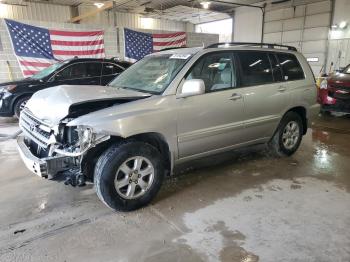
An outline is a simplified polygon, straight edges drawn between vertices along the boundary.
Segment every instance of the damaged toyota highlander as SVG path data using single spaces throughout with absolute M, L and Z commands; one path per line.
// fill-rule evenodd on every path
M 129 68 L 107 86 L 59 86 L 37 92 L 28 102 L 20 117 L 20 127 L 23 133 L 17 140 L 19 152 L 26 166 L 35 174 L 44 178 L 66 177 L 66 183 L 79 186 L 92 182 L 101 201 L 113 210 L 126 211 L 134 210 L 146 205 L 156 196 L 165 177 L 171 175 L 175 166 L 186 161 L 249 145 L 266 144 L 276 156 L 291 156 L 298 148 L 307 130 L 308 120 L 312 114 L 320 111 L 316 99 L 316 89 L 314 77 L 305 58 L 292 47 L 278 45 L 246 43 L 213 44 L 205 48 L 188 48 L 168 50 L 149 55 Z

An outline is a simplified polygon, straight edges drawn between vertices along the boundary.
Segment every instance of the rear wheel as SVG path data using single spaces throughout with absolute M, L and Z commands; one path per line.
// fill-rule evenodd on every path
M 104 153 L 99 157 L 95 170 L 94 182 L 97 194 L 101 201 L 110 208 L 117 211 L 131 211 L 137 209 L 146 205 L 155 197 L 159 190 L 163 181 L 165 173 L 161 156 L 158 150 L 149 144 L 135 141 L 127 141 L 112 146 Z
M 284 156 L 289 156 L 295 153 L 299 147 L 302 139 L 303 133 L 303 127 L 302 120 L 299 114 L 292 112 L 288 112 L 282 119 L 278 128 L 275 134 L 269 143 L 269 147 L 271 151 L 274 155 L 279 157 Z
M 24 109 L 27 103 L 30 98 L 31 97 L 25 97 L 18 99 L 18 101 L 16 101 L 14 108 L 14 112 L 16 117 L 19 118 L 20 116 L 21 111 Z

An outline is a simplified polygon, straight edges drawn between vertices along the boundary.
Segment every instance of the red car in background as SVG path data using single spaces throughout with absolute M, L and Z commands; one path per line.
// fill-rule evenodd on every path
M 321 83 L 319 88 L 318 101 L 321 105 L 321 112 L 334 111 L 339 112 L 350 113 L 350 64 L 346 68 L 339 72 L 332 74 L 324 79 Z

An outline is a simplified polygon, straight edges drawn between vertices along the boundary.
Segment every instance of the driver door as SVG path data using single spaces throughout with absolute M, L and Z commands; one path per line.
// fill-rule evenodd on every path
M 205 55 L 198 60 L 186 76 L 186 80 L 193 79 L 201 79 L 205 82 L 206 94 L 177 99 L 178 107 L 178 141 L 179 155 L 179 159 L 232 147 L 234 145 L 244 142 L 245 140 L 242 130 L 244 127 L 244 106 L 243 97 L 239 90 L 235 88 L 237 83 L 236 72 L 234 64 L 233 55 L 231 52 L 218 52 Z

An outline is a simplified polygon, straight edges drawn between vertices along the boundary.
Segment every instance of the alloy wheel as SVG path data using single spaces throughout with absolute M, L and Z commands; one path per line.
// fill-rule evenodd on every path
M 119 168 L 116 174 L 115 180 L 114 182 L 117 193 L 121 196 L 126 199 L 135 199 L 140 197 L 146 193 L 152 185 L 154 178 L 154 168 L 151 162 L 147 158 L 140 156 L 136 156 L 126 160 Z
M 300 134 L 300 129 L 298 123 L 294 121 L 290 121 L 285 127 L 282 134 L 282 141 L 285 148 L 291 150 L 298 142 Z

